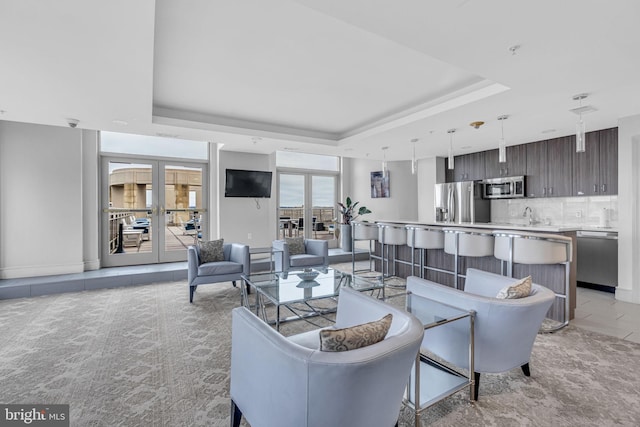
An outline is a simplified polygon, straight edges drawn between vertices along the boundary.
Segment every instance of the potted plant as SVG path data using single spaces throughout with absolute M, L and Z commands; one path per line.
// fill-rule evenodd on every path
M 369 209 L 363 206 L 359 207 L 356 211 L 359 202 L 353 202 L 351 198 L 347 196 L 345 203 L 339 202 L 338 203 L 342 217 L 340 225 L 340 233 L 341 247 L 346 251 L 352 251 L 351 230 L 351 222 L 359 217 L 359 216 L 371 213 Z

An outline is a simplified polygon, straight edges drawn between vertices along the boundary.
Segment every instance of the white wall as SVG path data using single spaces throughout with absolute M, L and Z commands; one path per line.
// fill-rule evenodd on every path
M 619 188 L 618 197 L 619 217 L 618 226 L 619 230 L 618 239 L 618 286 L 616 290 L 616 298 L 624 301 L 640 303 L 640 283 L 638 279 L 640 272 L 640 225 L 638 220 L 640 213 L 640 171 L 637 167 L 640 163 L 640 115 L 619 119 L 618 128 L 618 174 Z
M 75 129 L 0 121 L 0 279 L 81 272 L 84 270 L 83 257 L 82 172 L 82 130 Z
M 435 221 L 434 194 L 435 184 L 445 182 L 445 165 L 444 158 L 427 158 L 418 160 L 418 179 L 417 183 L 418 205 L 418 220 L 423 223 L 431 223 Z
M 257 154 L 243 153 L 228 151 L 218 151 L 219 160 L 218 177 L 219 201 L 219 221 L 220 225 L 219 236 L 227 242 L 245 243 L 253 247 L 268 247 L 276 237 L 276 201 L 277 197 L 275 165 L 273 156 Z M 232 198 L 224 197 L 225 175 L 225 168 L 269 171 L 273 173 L 271 198 L 257 199 L 261 207 L 256 206 L 256 199 L 250 198 Z M 215 211 L 210 214 L 215 216 Z
M 355 201 L 359 201 L 361 206 L 365 206 L 373 212 L 359 219 L 373 221 L 379 220 L 390 221 L 418 221 L 417 183 L 418 175 L 412 175 L 409 161 L 388 162 L 390 182 L 390 198 L 371 198 L 371 172 L 381 171 L 381 162 L 361 159 L 350 159 L 350 168 L 344 171 L 350 184 L 350 191 L 343 195 L 343 202 L 347 195 Z

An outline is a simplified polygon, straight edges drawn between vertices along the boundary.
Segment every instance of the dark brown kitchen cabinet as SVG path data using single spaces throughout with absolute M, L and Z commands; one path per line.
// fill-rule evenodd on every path
M 525 193 L 526 197 L 546 197 L 547 173 L 547 150 L 546 141 L 540 141 L 538 142 L 530 143 L 525 145 L 526 149 L 526 170 Z
M 573 177 L 574 177 L 573 188 L 573 195 L 578 196 L 607 195 L 617 194 L 618 190 L 617 167 L 618 159 L 617 128 L 611 128 L 587 133 L 585 143 L 585 152 L 574 154 Z
M 448 170 L 448 159 L 446 163 L 447 166 L 446 177 L 447 182 L 454 182 L 476 180 L 484 179 L 485 175 L 485 167 L 484 152 L 477 152 L 464 155 L 455 156 L 454 161 L 454 170 Z
M 526 149 L 525 145 L 518 145 L 514 146 L 508 146 L 506 149 L 506 163 L 499 163 L 499 153 L 497 149 L 493 150 L 485 151 L 485 178 L 495 178 L 502 177 L 521 176 L 526 174 Z
M 573 191 L 572 178 L 572 150 L 575 151 L 575 136 L 570 136 L 526 144 L 526 197 L 552 197 L 571 196 Z
M 600 151 L 600 160 L 601 194 L 610 195 L 614 195 L 618 194 L 618 128 L 612 128 L 599 131 Z

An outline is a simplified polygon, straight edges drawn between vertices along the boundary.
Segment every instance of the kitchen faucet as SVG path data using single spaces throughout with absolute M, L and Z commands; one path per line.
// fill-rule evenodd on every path
M 525 207 L 525 208 L 522 216 L 525 217 L 527 216 L 527 211 L 529 212 L 528 221 L 529 225 L 530 225 L 534 224 L 533 215 L 533 210 L 528 206 Z

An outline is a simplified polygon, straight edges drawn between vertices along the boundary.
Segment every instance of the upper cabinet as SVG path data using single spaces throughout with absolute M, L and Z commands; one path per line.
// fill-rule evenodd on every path
M 477 152 L 464 155 L 455 156 L 454 163 L 454 170 L 448 170 L 448 161 L 446 162 L 447 166 L 446 177 L 447 182 L 469 181 L 474 180 L 481 180 L 485 178 L 485 152 Z
M 485 178 L 492 178 L 516 176 L 521 176 L 526 174 L 526 145 L 518 145 L 514 146 L 508 146 L 506 149 L 506 163 L 499 163 L 499 154 L 498 149 L 485 151 Z
M 617 166 L 618 160 L 618 135 L 617 128 L 613 128 L 586 133 L 585 153 L 574 153 L 573 172 L 573 196 L 609 195 L 618 194 L 618 170 Z
M 498 149 L 456 156 L 453 170 L 446 169 L 446 182 L 464 181 L 516 176 L 526 176 L 526 197 L 554 197 L 608 195 L 615 195 L 618 191 L 618 128 L 613 128 L 586 133 L 586 150 L 582 153 L 575 153 L 575 135 L 531 143 L 507 147 L 505 163 L 498 163 Z
M 526 197 L 550 197 L 571 196 L 573 189 L 571 176 L 572 170 L 572 154 L 575 150 L 574 136 L 558 138 L 526 144 Z

